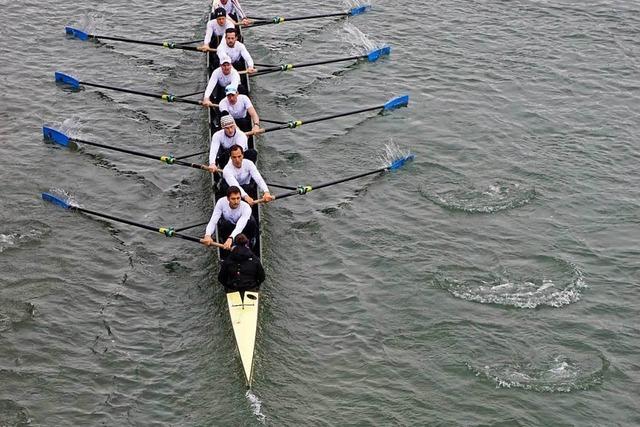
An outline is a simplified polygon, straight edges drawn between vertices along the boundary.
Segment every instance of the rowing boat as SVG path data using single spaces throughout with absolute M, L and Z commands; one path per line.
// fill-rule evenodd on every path
M 253 372 L 253 361 L 258 319 L 260 295 L 258 291 L 248 291 L 240 292 L 226 292 L 227 303 L 236 343 L 242 364 L 247 387 L 251 387 Z M 260 205 L 256 203 L 253 207 L 253 215 L 258 226 L 257 237 L 252 249 L 262 260 L 260 216 L 261 212 Z M 209 126 L 209 141 L 214 133 L 220 130 L 219 111 L 210 107 L 208 116 Z M 220 65 L 215 52 L 208 52 L 207 57 L 207 81 L 215 69 Z M 218 175 L 212 175 L 212 181 L 214 192 L 214 204 L 219 198 L 226 197 L 219 189 L 218 181 L 222 178 Z M 241 74 L 241 82 L 245 87 L 249 96 L 250 84 L 247 74 Z M 248 147 L 255 150 L 255 141 L 253 136 L 248 136 Z M 227 251 L 219 249 L 220 262 L 228 255 Z M 220 242 L 220 237 L 216 228 L 216 238 Z M 257 194 L 250 194 L 252 198 L 257 199 Z M 213 12 L 210 19 L 214 19 Z

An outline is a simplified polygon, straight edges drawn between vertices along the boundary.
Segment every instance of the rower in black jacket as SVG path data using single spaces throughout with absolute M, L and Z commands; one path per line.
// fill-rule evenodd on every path
M 221 265 L 217 280 L 225 287 L 227 292 L 242 291 L 258 291 L 260 285 L 265 279 L 265 273 L 260 261 L 259 257 L 254 254 L 249 247 L 249 239 L 242 233 L 235 237 L 235 244 L 229 256 L 225 258 Z

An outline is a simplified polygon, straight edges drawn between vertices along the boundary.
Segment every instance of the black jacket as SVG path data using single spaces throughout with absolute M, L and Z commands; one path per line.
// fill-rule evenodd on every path
M 265 280 L 265 273 L 259 258 L 248 248 L 243 246 L 241 247 L 236 247 L 222 263 L 218 276 L 218 281 L 224 286 L 229 289 L 242 290 L 259 287 L 261 283 Z

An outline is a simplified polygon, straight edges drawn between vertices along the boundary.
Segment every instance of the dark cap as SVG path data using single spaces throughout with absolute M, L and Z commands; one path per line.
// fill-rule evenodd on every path
M 214 10 L 214 17 L 216 18 L 223 17 L 227 15 L 226 11 L 223 7 L 219 7 Z

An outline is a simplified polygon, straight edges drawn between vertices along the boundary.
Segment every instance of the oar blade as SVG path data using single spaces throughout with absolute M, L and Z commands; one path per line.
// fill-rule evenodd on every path
M 408 162 L 414 159 L 415 155 L 410 153 L 410 154 L 404 156 L 400 158 L 395 160 L 391 163 L 387 169 L 391 171 L 395 171 L 403 166 Z
M 65 209 L 69 209 L 73 207 L 75 207 L 74 206 L 70 204 L 65 200 L 59 197 L 47 192 L 43 192 L 42 195 L 42 199 Z
M 85 32 L 75 28 L 67 26 L 65 29 L 66 34 L 74 37 L 79 39 L 83 41 L 86 41 L 90 39 L 89 34 Z
M 371 5 L 369 4 L 365 4 L 367 5 L 358 6 L 351 9 L 348 11 L 349 16 L 354 16 L 362 14 L 371 9 Z
M 69 85 L 75 89 L 79 89 L 80 87 L 80 81 L 73 77 L 67 74 L 60 72 L 56 71 L 55 74 L 55 81 L 58 83 L 65 84 Z
M 70 143 L 70 138 L 63 133 L 55 129 L 49 127 L 43 126 L 43 134 L 44 138 L 52 141 L 62 146 L 68 147 Z
M 400 96 L 392 99 L 385 103 L 384 108 L 383 106 L 383 111 L 390 111 L 398 108 L 405 107 L 408 105 L 409 99 L 409 95 L 403 95 L 405 96 Z
M 384 46 L 384 47 L 372 50 L 372 51 L 367 54 L 367 60 L 370 62 L 374 62 L 378 60 L 381 56 L 388 55 L 390 54 L 391 48 L 390 46 Z

